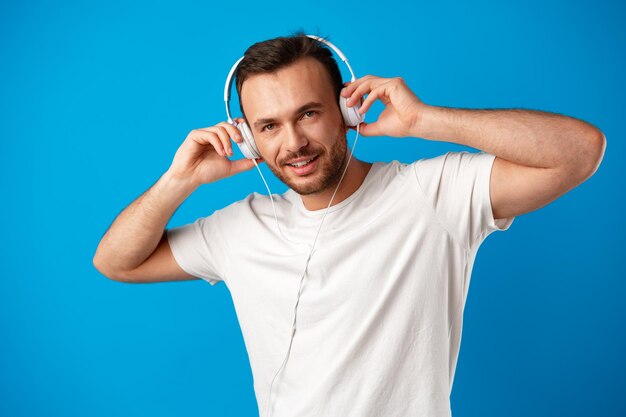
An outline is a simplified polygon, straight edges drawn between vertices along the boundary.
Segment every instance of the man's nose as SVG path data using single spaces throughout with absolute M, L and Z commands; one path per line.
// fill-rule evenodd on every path
M 296 125 L 287 124 L 286 131 L 286 149 L 290 152 L 296 154 L 303 148 L 308 145 L 308 140 L 301 129 Z

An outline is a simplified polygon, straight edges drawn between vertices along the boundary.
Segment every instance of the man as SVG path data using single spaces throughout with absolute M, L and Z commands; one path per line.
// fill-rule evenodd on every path
M 256 193 L 185 226 L 164 230 L 175 209 L 198 187 L 253 168 L 252 160 L 228 160 L 232 153 L 230 138 L 242 142 L 235 127 L 225 122 L 191 132 L 176 153 L 171 167 L 153 186 L 120 214 L 101 240 L 93 263 L 106 277 L 123 282 L 157 282 L 203 278 L 213 285 L 222 280 L 229 286 L 249 355 L 260 414 L 270 410 L 273 416 L 451 416 L 449 398 L 461 339 L 463 310 L 476 251 L 487 236 L 495 230 L 507 230 L 516 216 L 541 208 L 592 176 L 603 157 L 606 141 L 600 129 L 578 119 L 543 112 L 520 110 L 468 110 L 430 106 L 418 99 L 401 78 L 362 77 L 342 88 L 338 67 L 325 47 L 301 34 L 257 43 L 248 49 L 236 76 L 242 111 L 265 163 L 290 190 L 274 197 L 281 234 L 277 228 L 269 196 Z M 317 229 L 348 160 L 346 132 L 338 104 L 339 93 L 353 104 L 363 99 L 362 113 L 377 99 L 386 105 L 377 121 L 360 125 L 361 135 L 411 137 L 459 143 L 483 151 L 478 153 L 456 152 L 407 164 L 396 161 L 369 163 L 352 158 L 326 218 L 307 269 L 297 312 L 297 330 L 290 346 L 294 307 L 303 271 Z M 284 359 L 289 345 L 291 350 L 269 396 L 269 388 Z M 289 166 L 301 161 L 310 161 L 306 170 Z

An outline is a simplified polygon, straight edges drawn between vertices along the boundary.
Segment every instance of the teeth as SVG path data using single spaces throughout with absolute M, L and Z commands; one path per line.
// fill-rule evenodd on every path
M 299 162 L 294 164 L 288 164 L 295 167 L 301 167 L 308 164 L 310 162 L 315 158 L 311 158 L 310 160 L 304 161 Z
M 293 164 L 292 165 L 296 167 L 300 167 L 305 165 L 309 163 L 310 161 L 310 160 L 308 161 L 304 161 Z

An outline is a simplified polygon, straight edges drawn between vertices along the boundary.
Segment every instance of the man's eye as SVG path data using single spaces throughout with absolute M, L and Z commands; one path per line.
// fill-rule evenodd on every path
M 304 113 L 305 115 L 309 113 L 316 113 L 316 111 L 308 111 Z
M 269 125 L 265 125 L 262 129 L 262 131 L 263 131 L 267 129 L 268 130 L 273 130 L 271 129 L 272 128 L 268 129 L 268 127 L 273 127 L 273 124 L 267 124 Z

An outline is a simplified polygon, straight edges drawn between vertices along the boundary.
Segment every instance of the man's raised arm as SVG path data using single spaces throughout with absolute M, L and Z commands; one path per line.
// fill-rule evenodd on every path
M 248 159 L 230 160 L 226 157 L 232 154 L 231 138 L 240 143 L 242 139 L 235 127 L 223 121 L 215 126 L 191 131 L 176 153 L 171 167 L 160 177 L 158 181 L 119 214 L 102 238 L 97 248 L 93 261 L 94 266 L 104 275 L 116 281 L 140 283 L 196 279 L 184 271 L 176 262 L 167 241 L 165 226 L 173 214 L 186 198 L 194 192 L 200 185 L 216 181 L 254 167 L 253 161 Z
M 490 196 L 494 219 L 516 217 L 544 206 L 578 185 L 593 175 L 601 162 L 606 148 L 606 139 L 602 131 L 592 124 L 572 117 L 534 110 L 514 109 L 458 109 L 426 105 L 408 87 L 401 77 L 384 78 L 367 75 L 347 84 L 340 94 L 348 99 L 349 106 L 359 102 L 364 95 L 368 95 L 359 108 L 361 113 L 365 113 L 376 99 L 385 103 L 385 109 L 374 123 L 361 123 L 360 132 L 363 136 L 382 135 L 398 137 L 419 137 L 427 140 L 444 141 L 471 147 L 495 155 L 490 180 Z

